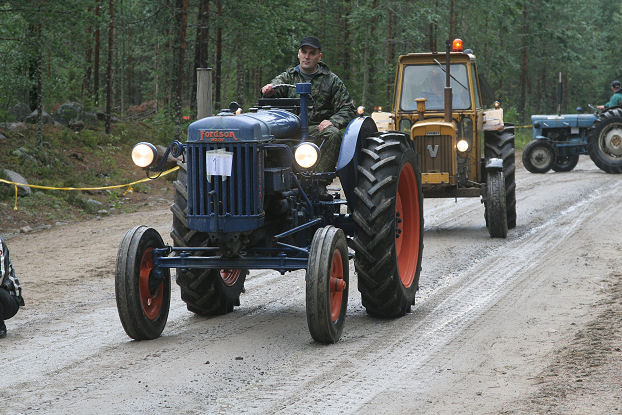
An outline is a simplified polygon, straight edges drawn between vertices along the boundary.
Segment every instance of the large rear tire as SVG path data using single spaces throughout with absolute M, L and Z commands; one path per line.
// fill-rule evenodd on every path
M 362 302 L 369 314 L 384 317 L 397 317 L 406 314 L 414 303 L 420 275 L 423 246 L 423 197 L 421 189 L 421 175 L 417 161 L 417 155 L 407 135 L 395 132 L 386 132 L 364 138 L 359 156 L 359 174 L 352 214 L 355 225 L 355 235 L 353 242 L 355 249 L 355 266 L 358 276 L 358 287 L 362 297 Z
M 588 139 L 587 149 L 590 156 L 593 161 L 599 168 L 608 173 L 622 173 L 622 109 L 616 108 L 602 112 L 594 122 L 591 128 Z
M 115 277 L 115 293 L 118 312 L 122 325 L 128 336 L 136 340 L 147 340 L 159 337 L 165 327 L 169 311 L 171 287 L 169 269 L 165 268 L 161 269 L 160 279 L 153 272 L 153 257 L 152 253 L 154 248 L 161 248 L 165 245 L 160 235 L 156 230 L 143 226 L 137 226 L 127 231 L 120 244 L 117 257 Z
M 491 237 L 507 238 L 508 227 L 506 211 L 505 184 L 502 170 L 490 171 L 487 174 L 487 184 L 485 204 L 485 217 L 488 230 Z
M 181 298 L 186 304 L 189 311 L 201 315 L 219 315 L 231 312 L 235 306 L 240 306 L 240 296 L 244 287 L 244 282 L 249 270 L 243 269 L 220 270 L 216 269 L 177 269 L 176 283 L 181 287 Z M 173 214 L 173 223 L 171 235 L 175 246 L 197 247 L 208 246 L 209 241 L 207 234 L 192 230 L 187 227 L 186 215 L 187 211 L 187 176 L 185 163 L 178 163 L 180 167 L 177 178 L 174 183 L 175 191 L 174 204 L 170 207 Z
M 348 254 L 346 239 L 342 230 L 331 226 L 327 226 L 317 230 L 313 237 L 310 249 L 308 266 L 306 274 L 306 312 L 309 331 L 314 340 L 321 343 L 336 343 L 341 336 L 345 320 L 348 298 L 349 279 Z
M 503 172 L 505 183 L 505 202 L 507 218 L 507 225 L 510 230 L 516 227 L 516 199 L 515 168 L 515 143 L 514 126 L 510 125 L 506 125 L 504 130 L 499 130 L 485 131 L 485 157 L 487 160 L 491 158 L 499 158 L 503 160 Z

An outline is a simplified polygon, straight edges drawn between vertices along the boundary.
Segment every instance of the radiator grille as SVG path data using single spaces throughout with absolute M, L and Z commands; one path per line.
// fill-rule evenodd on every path
M 435 136 L 428 135 L 424 136 L 415 136 L 414 141 L 415 147 L 419 156 L 420 162 L 420 168 L 422 173 L 442 172 L 449 173 L 453 177 L 452 164 L 452 157 L 454 157 L 454 153 L 452 150 L 452 136 L 448 135 L 437 135 Z
M 262 153 L 257 142 L 228 144 L 187 143 L 188 217 L 189 226 L 193 229 L 212 232 L 221 231 L 233 232 L 253 229 L 259 226 L 259 217 L 263 218 L 263 166 Z M 229 152 L 233 153 L 232 170 L 232 176 L 225 179 L 221 176 L 207 176 L 206 169 L 206 152 L 218 149 L 224 149 Z

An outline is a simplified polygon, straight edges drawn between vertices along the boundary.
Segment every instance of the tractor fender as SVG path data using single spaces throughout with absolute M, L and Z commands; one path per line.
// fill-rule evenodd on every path
M 488 171 L 492 171 L 503 170 L 503 160 L 499 158 L 491 158 L 487 160 L 485 168 Z
M 358 159 L 358 154 L 361 147 L 361 143 L 364 138 L 374 134 L 378 131 L 375 123 L 371 117 L 358 117 L 352 120 L 347 126 L 343 137 L 341 143 L 340 151 L 336 170 L 349 206 L 354 197 L 354 190 L 357 184 L 358 170 L 357 171 Z

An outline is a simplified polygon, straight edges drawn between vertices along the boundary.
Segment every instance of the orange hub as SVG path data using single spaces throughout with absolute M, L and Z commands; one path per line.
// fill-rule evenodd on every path
M 163 285 L 162 281 L 152 296 L 149 287 L 149 277 L 150 273 L 153 268 L 153 257 L 152 252 L 153 248 L 147 248 L 144 252 L 141 259 L 139 273 L 139 292 L 143 311 L 146 317 L 151 320 L 155 320 L 159 316 L 162 306 L 164 294 Z
M 335 248 L 333 254 L 330 273 L 329 290 L 331 319 L 333 323 L 337 321 L 340 315 L 343 297 L 343 292 L 346 287 L 346 283 L 343 277 L 343 262 L 340 250 Z
M 396 235 L 395 246 L 399 273 L 402 284 L 406 287 L 410 287 L 413 282 L 417 269 L 417 264 L 419 256 L 420 238 L 420 211 L 417 182 L 414 170 L 410 164 L 406 163 L 401 170 L 398 185 L 398 191 L 396 201 L 396 211 L 395 215 L 396 219 Z
M 241 274 L 241 270 L 239 269 L 221 269 L 220 271 L 220 275 L 222 279 L 226 286 L 232 286 L 236 283 L 238 279 Z

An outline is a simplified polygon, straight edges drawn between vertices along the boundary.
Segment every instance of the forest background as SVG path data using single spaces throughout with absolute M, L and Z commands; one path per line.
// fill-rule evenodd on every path
M 234 99 L 247 108 L 255 102 L 261 86 L 294 63 L 300 37 L 314 34 L 322 40 L 324 61 L 347 85 L 356 105 L 390 107 L 397 56 L 411 52 L 444 50 L 446 39 L 458 37 L 477 55 L 480 70 L 513 122 L 526 123 L 531 114 L 557 111 L 557 75 L 561 71 L 564 87 L 563 112 L 574 112 L 574 107 L 605 102 L 610 95 L 609 82 L 622 76 L 615 47 L 622 43 L 622 2 L 564 0 L 258 0 L 12 0 L 0 2 L 0 121 L 10 121 L 10 108 L 21 101 L 34 110 L 40 105 L 50 113 L 63 102 L 78 101 L 87 108 L 107 110 L 122 118 L 131 106 L 151 101 L 158 111 L 166 111 L 174 122 L 180 123 L 184 114 L 195 119 L 196 67 L 212 67 L 214 109 L 225 107 Z

